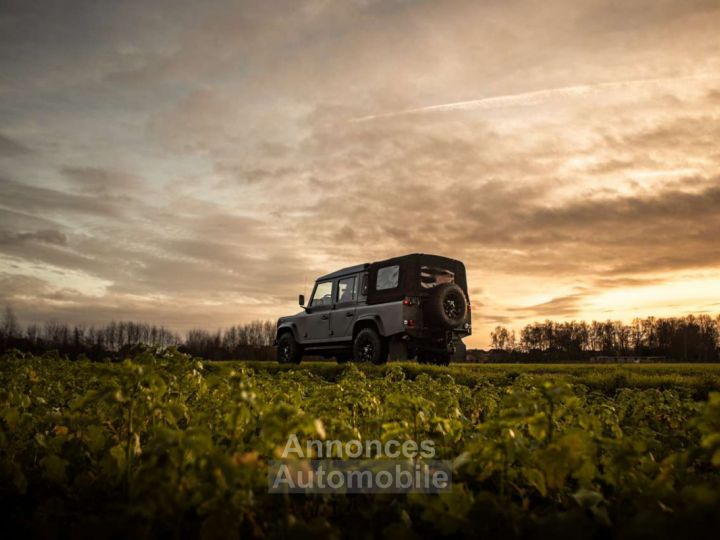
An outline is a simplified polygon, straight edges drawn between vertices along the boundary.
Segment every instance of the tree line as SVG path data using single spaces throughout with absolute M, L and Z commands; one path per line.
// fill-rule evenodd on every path
M 635 319 L 629 324 L 618 321 L 580 321 L 558 322 L 549 320 L 528 324 L 517 333 L 503 326 L 497 326 L 490 334 L 492 346 L 491 355 L 498 357 L 508 356 L 530 360 L 581 360 L 596 357 L 654 357 L 685 362 L 707 362 L 718 361 L 720 354 L 720 315 L 715 317 L 703 314 L 666 318 L 649 317 Z
M 192 329 L 183 336 L 163 326 L 127 321 L 112 322 L 101 326 L 71 325 L 52 321 L 39 324 L 20 325 L 10 306 L 6 308 L 0 326 L 0 354 L 15 349 L 37 355 L 48 354 L 77 358 L 87 358 L 92 360 L 119 359 L 143 347 L 161 347 L 176 346 L 180 351 L 196 356 L 215 360 L 232 359 L 267 360 L 274 359 L 273 342 L 275 335 L 275 324 L 270 321 L 254 321 L 211 332 L 201 329 Z
M 574 361 L 618 357 L 649 357 L 686 362 L 712 362 L 720 360 L 720 315 L 713 317 L 704 314 L 667 318 L 638 318 L 627 324 L 620 321 L 580 321 L 558 322 L 550 320 L 528 324 L 518 332 L 499 325 L 490 334 L 492 350 L 484 354 L 489 361 Z M 145 346 L 156 347 L 174 346 L 188 354 L 214 360 L 236 359 L 271 360 L 275 358 L 273 343 L 276 328 L 272 321 L 254 321 L 211 332 L 203 329 L 192 329 L 183 336 L 162 326 L 126 321 L 113 322 L 100 326 L 72 325 L 56 322 L 21 326 L 10 307 L 6 307 L 0 326 L 0 354 L 15 349 L 39 355 L 54 354 L 71 358 L 88 358 L 92 360 L 119 359 Z M 474 358 L 481 352 L 469 350 L 467 355 Z

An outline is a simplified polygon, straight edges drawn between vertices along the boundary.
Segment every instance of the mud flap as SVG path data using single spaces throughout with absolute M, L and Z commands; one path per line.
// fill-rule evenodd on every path
M 466 362 L 466 347 L 464 343 L 460 340 L 454 341 L 455 349 L 451 357 L 451 362 Z
M 403 339 L 399 336 L 393 336 L 389 342 L 389 361 L 408 361 L 408 346 L 407 341 Z

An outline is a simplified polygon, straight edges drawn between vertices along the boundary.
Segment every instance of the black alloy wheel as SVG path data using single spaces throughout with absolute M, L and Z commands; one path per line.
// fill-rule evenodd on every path
M 353 346 L 354 360 L 357 362 L 370 362 L 376 364 L 381 364 L 387 362 L 388 351 L 386 341 L 372 328 L 364 328 L 359 332 L 355 338 Z
M 277 345 L 277 359 L 280 364 L 299 364 L 301 360 L 302 354 L 299 344 L 298 345 L 293 336 L 290 332 L 285 332 L 279 337 Z

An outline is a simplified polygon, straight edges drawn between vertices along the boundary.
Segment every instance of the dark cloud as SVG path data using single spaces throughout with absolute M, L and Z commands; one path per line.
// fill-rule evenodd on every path
M 18 298 L 32 298 L 38 295 L 41 295 L 52 290 L 52 286 L 45 281 L 37 277 L 19 274 L 3 273 L 0 273 L 0 301 L 9 304 L 15 304 Z
M 120 201 L 92 196 L 73 194 L 59 190 L 30 185 L 0 178 L 0 207 L 19 208 L 28 213 L 36 213 L 44 217 L 61 214 L 88 214 L 102 217 L 121 216 L 124 211 L 123 206 Z
M 666 278 L 643 277 L 645 278 L 623 277 L 618 278 L 610 277 L 603 277 L 593 281 L 593 287 L 599 290 L 603 290 L 622 287 L 627 288 L 638 287 L 642 287 L 650 285 L 658 285 L 666 282 Z
M 717 147 L 717 141 L 720 137 L 720 117 L 715 115 L 703 115 L 698 117 L 693 116 L 676 118 L 642 130 L 636 131 L 610 141 L 611 145 L 616 149 L 631 148 L 648 152 L 659 149 L 668 152 L 687 152 L 691 155 L 708 151 L 714 151 Z
M 711 103 L 716 104 L 720 104 L 720 89 L 713 89 L 707 92 L 707 100 Z
M 0 231 L 0 244 L 23 243 L 21 242 L 37 241 L 49 244 L 62 245 L 67 245 L 67 238 L 65 234 L 59 231 L 51 229 L 46 229 L 33 232 L 14 233 L 10 233 L 6 231 Z
M 588 292 L 581 292 L 554 298 L 549 301 L 534 305 L 525 307 L 510 308 L 509 311 L 513 312 L 524 318 L 544 318 L 571 317 L 576 315 L 582 311 L 584 300 L 588 297 Z
M 30 148 L 15 140 L 1 133 L 0 134 L 0 157 L 6 156 L 17 156 L 30 153 L 31 152 Z
M 62 227 L 58 222 L 42 216 L 29 214 L 20 208 L 3 208 L 0 203 L 0 228 L 16 232 L 31 230 L 52 229 L 58 229 Z M 12 206 L 12 199 L 9 205 Z
M 487 326 L 491 328 L 496 325 L 511 325 L 517 321 L 517 317 L 513 316 L 509 316 L 494 314 L 480 313 L 478 317 L 474 315 L 473 318 L 476 327 L 478 318 Z
M 630 2 L 624 2 L 620 0 L 613 0 L 609 2 L 602 2 L 595 5 L 579 18 L 579 24 L 588 29 L 592 28 L 605 31 L 637 32 L 649 27 L 657 27 L 666 24 L 675 22 L 689 16 L 706 16 L 716 14 L 720 8 L 717 0 L 688 0 L 684 1 L 670 0 L 634 0 Z

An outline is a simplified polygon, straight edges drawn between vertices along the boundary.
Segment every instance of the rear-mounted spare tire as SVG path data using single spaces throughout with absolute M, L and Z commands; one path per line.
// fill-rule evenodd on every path
M 430 296 L 425 303 L 424 308 L 424 312 L 425 320 L 431 324 L 439 326 L 443 328 L 450 329 L 459 327 L 465 322 L 467 314 L 467 301 L 464 292 L 460 286 L 454 283 L 446 283 L 434 287 Z

